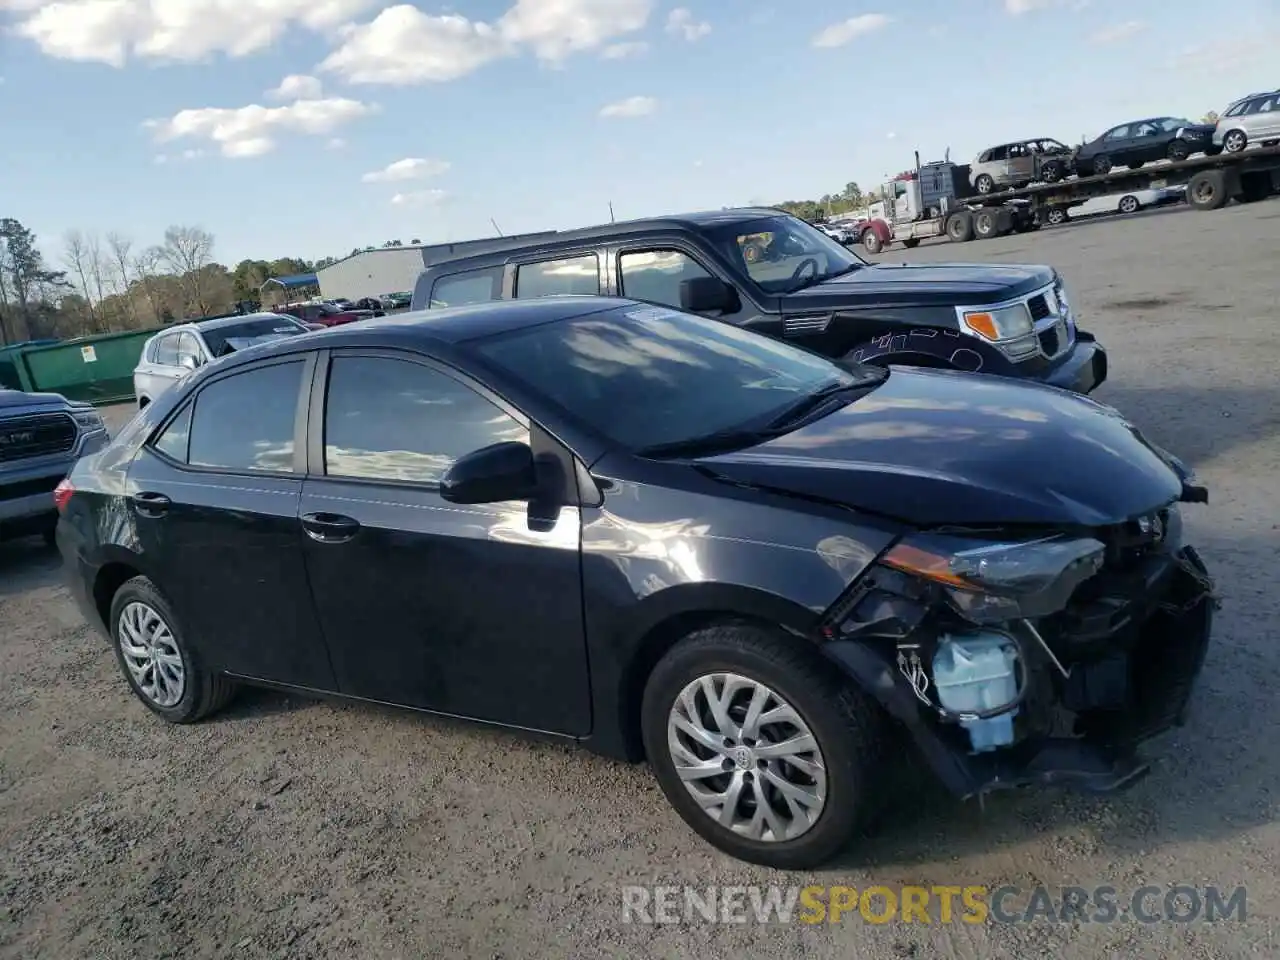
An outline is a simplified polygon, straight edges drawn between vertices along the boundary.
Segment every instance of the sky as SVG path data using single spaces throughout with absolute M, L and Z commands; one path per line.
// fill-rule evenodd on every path
M 216 259 L 338 256 L 389 240 L 455 241 L 495 235 L 587 225 L 620 218 L 816 197 L 856 180 L 865 190 L 921 158 L 966 161 L 986 147 L 1009 139 L 1051 136 L 1072 144 L 1127 120 L 1160 115 L 1199 117 L 1249 92 L 1280 87 L 1280 0 L 1218 0 L 1207 17 L 1204 0 L 806 0 L 472 0 L 450 4 L 416 0 L 0 0 L 0 216 L 14 216 L 36 231 L 48 259 L 57 263 L 67 231 L 122 232 L 140 245 L 158 242 L 168 224 L 199 225 L 214 234 Z

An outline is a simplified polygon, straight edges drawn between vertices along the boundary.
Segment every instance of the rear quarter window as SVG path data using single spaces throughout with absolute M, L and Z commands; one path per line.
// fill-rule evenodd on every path
M 428 307 L 441 308 L 493 301 L 501 298 L 503 266 L 496 266 L 443 275 L 436 278 L 432 287 Z

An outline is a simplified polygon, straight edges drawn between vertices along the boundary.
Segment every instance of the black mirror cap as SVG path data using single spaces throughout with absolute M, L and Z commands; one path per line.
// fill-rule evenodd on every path
M 687 311 L 697 313 L 713 311 L 732 312 L 738 308 L 739 304 L 736 290 L 730 285 L 714 277 L 697 277 L 681 281 L 679 288 L 681 307 Z
M 532 451 L 527 443 L 508 441 L 491 445 L 472 452 L 455 461 L 441 480 L 440 491 L 442 498 L 448 502 L 460 504 L 479 504 L 532 499 L 537 493 L 537 472 Z

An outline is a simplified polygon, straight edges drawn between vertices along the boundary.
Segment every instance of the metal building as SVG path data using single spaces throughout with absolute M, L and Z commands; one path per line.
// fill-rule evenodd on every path
M 353 300 L 412 290 L 419 275 L 426 266 L 456 257 L 486 252 L 506 246 L 526 243 L 530 240 L 554 235 L 555 231 L 544 232 L 443 244 L 377 248 L 353 254 L 317 270 L 316 274 L 322 296 L 326 298 L 347 298 Z

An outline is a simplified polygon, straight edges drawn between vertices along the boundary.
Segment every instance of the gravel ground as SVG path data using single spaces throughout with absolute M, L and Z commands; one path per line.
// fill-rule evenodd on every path
M 1280 546 L 1280 380 L 1275 311 L 1280 244 L 1280 201 L 1206 214 L 1175 211 L 1077 225 L 953 248 L 943 243 L 882 256 L 892 260 L 974 259 L 1053 262 L 1066 274 L 1084 323 L 1110 348 L 1113 374 L 1098 396 L 1126 411 L 1154 438 L 1192 462 L 1211 489 L 1212 505 L 1188 509 L 1189 531 L 1219 578 L 1225 601 L 1190 724 L 1150 746 L 1156 772 L 1122 796 L 1100 799 L 1046 791 L 993 798 L 982 811 L 922 787 L 845 860 L 815 875 L 785 876 L 733 862 L 700 843 L 666 805 L 646 770 L 493 731 L 362 706 L 336 705 L 269 693 L 248 692 L 225 714 L 195 727 L 166 727 L 131 698 L 107 647 L 79 619 L 60 583 L 57 559 L 34 541 L 0 545 L 0 957 L 291 957 L 744 956 L 840 958 L 1061 956 L 1211 957 L 1276 956 L 1280 839 L 1276 819 L 1280 771 L 1274 699 L 1280 676 L 1274 629 L 1280 609 L 1274 585 Z M 838 924 L 623 924 L 622 885 L 669 884 L 1021 885 L 1113 885 L 1121 891 L 1180 883 L 1248 886 L 1247 922 L 982 925 L 867 924 L 855 915 Z

